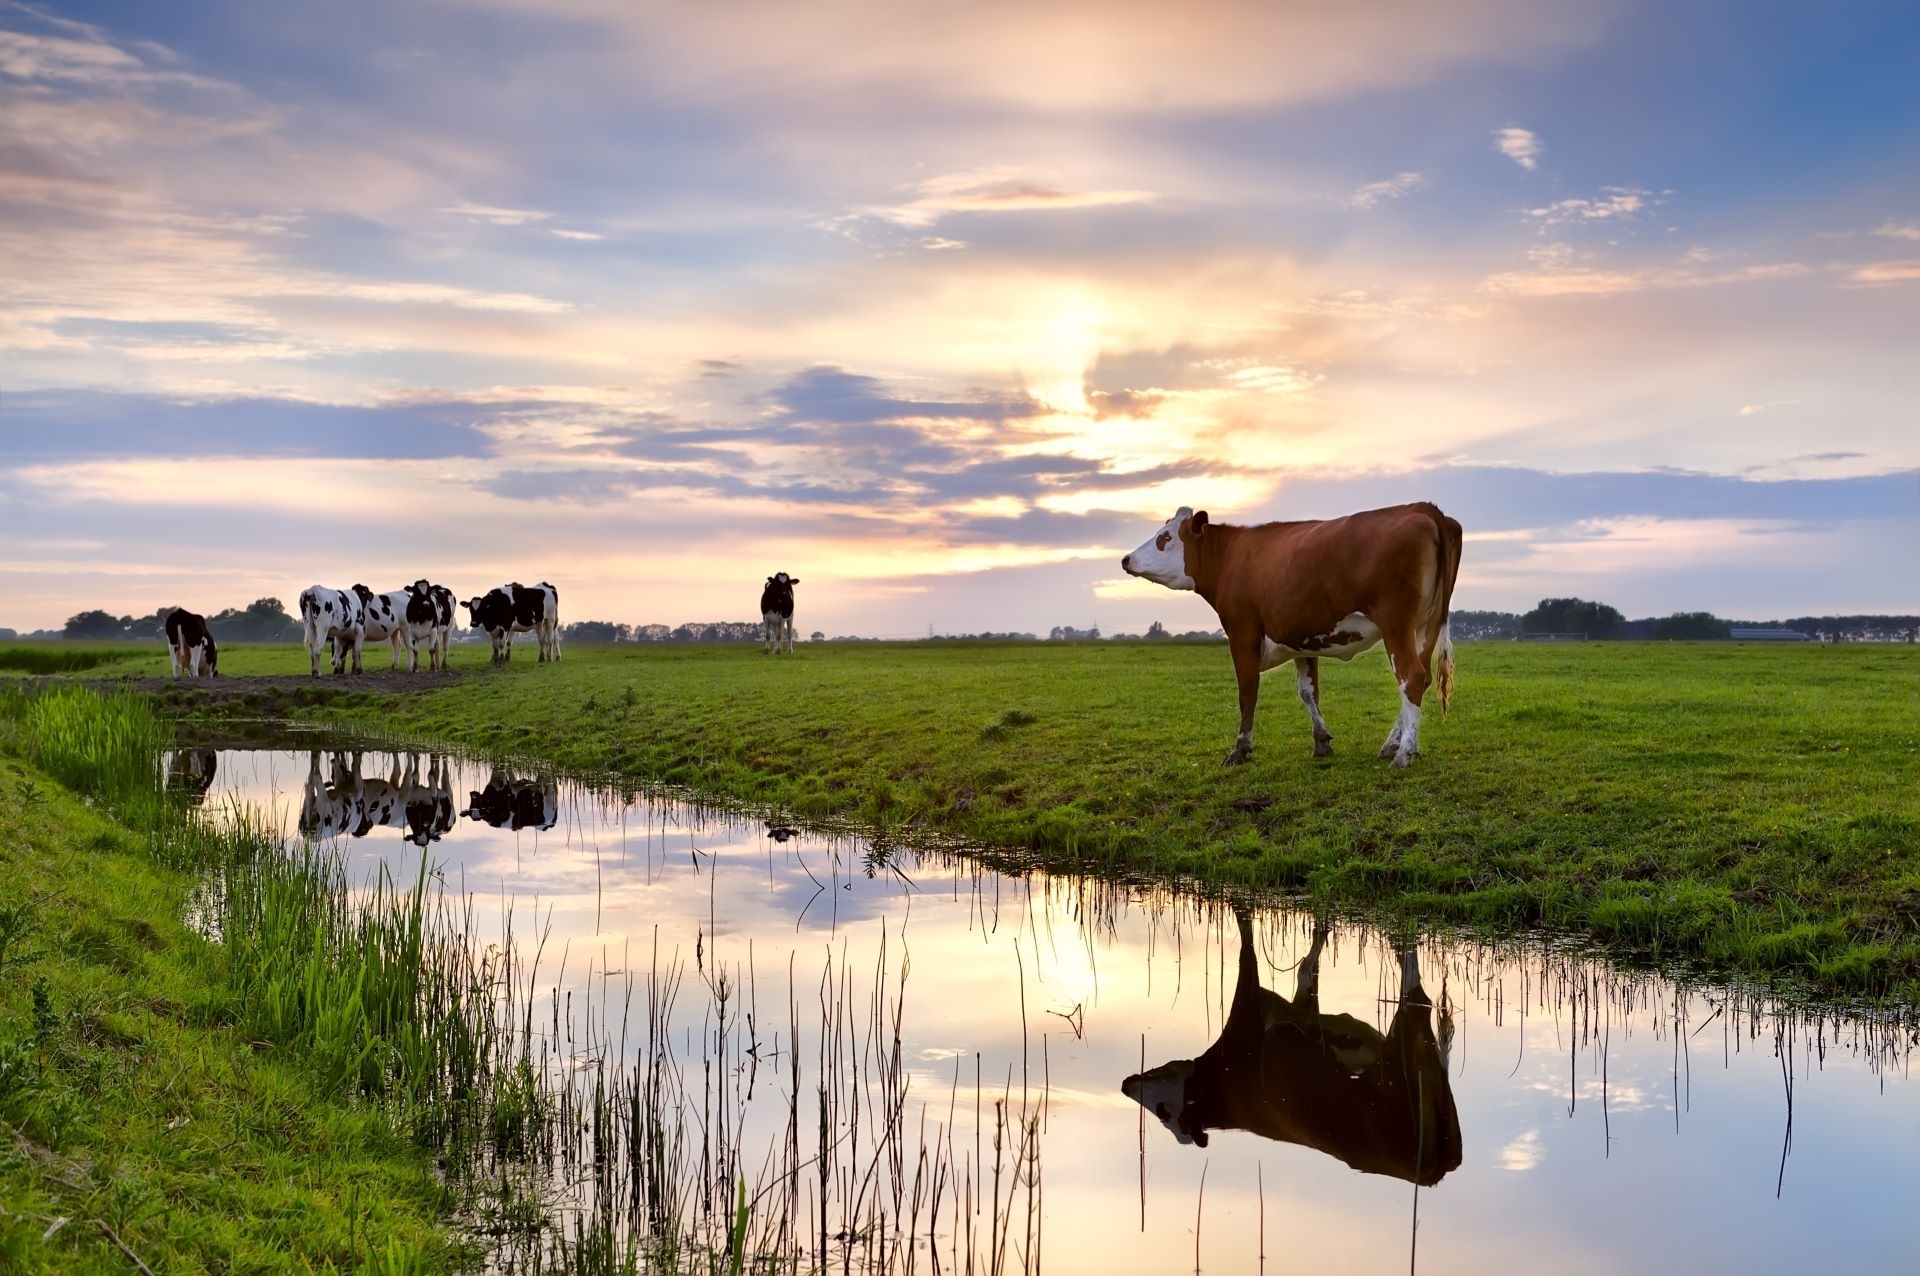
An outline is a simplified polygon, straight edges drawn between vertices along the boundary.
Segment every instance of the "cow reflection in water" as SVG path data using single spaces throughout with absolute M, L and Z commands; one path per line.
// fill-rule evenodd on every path
M 217 757 L 215 750 L 204 748 L 175 749 L 161 755 L 162 783 L 166 791 L 182 795 L 190 806 L 202 805 L 216 777 Z
M 321 751 L 310 751 L 310 765 L 298 827 L 309 838 L 364 837 L 381 827 L 398 829 L 404 840 L 424 848 L 453 828 L 454 809 L 444 757 L 432 757 L 424 768 L 416 755 L 393 755 L 385 777 L 363 775 L 362 753 L 332 753 L 327 778 L 322 778 Z
M 1317 922 L 1292 1001 L 1261 987 L 1250 918 L 1236 908 L 1240 945 L 1237 981 L 1231 1008 L 1218 1040 L 1196 1059 L 1173 1061 L 1124 1080 L 1121 1090 L 1159 1118 L 1181 1143 L 1207 1146 L 1209 1129 L 1236 1129 L 1322 1151 L 1358 1170 L 1431 1186 L 1462 1162 L 1462 1139 L 1443 1051 L 1435 1038 L 1431 1001 L 1422 987 L 1413 945 L 1399 946 L 1400 1002 L 1386 1034 L 1348 1014 L 1322 1014 L 1318 1004 L 1318 968 L 1328 929 Z M 1441 1039 L 1451 1041 L 1451 1017 L 1441 1010 Z
M 547 830 L 557 824 L 557 797 L 552 787 L 538 779 L 513 778 L 496 769 L 483 791 L 470 791 L 470 806 L 461 814 L 497 828 Z

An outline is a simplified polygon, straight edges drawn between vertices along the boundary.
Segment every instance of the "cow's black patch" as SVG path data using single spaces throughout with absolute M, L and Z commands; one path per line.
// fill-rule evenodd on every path
M 782 572 L 769 577 L 761 595 L 760 610 L 762 615 L 774 614 L 788 620 L 792 618 L 794 611 L 794 601 L 793 586 L 799 583 L 798 578 L 791 578 Z

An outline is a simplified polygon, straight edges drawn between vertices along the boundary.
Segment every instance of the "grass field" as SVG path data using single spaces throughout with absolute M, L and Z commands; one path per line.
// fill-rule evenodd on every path
M 189 907 L 208 880 L 210 841 L 160 817 L 146 751 L 162 734 L 145 703 L 127 697 L 78 713 L 54 695 L 26 704 L 15 696 L 0 701 L 0 1271 L 11 1273 L 120 1273 L 136 1270 L 130 1254 L 156 1272 L 328 1271 L 397 1273 L 446 1269 L 460 1254 L 444 1225 L 453 1201 L 429 1158 L 376 1109 L 344 1100 L 317 1081 L 306 1050 L 286 1049 L 248 1020 L 250 990 L 237 987 L 228 952 L 187 925 Z
M 1398 704 L 1382 656 L 1323 665 L 1323 706 L 1336 739 L 1334 757 L 1315 761 L 1289 669 L 1267 680 L 1250 765 L 1221 768 L 1237 722 L 1230 662 L 1219 644 L 806 644 L 790 661 L 741 647 L 570 647 L 558 666 L 521 659 L 497 672 L 470 646 L 454 654 L 466 675 L 408 695 L 245 692 L 228 710 L 313 713 L 408 737 L 540 757 L 563 767 L 673 782 L 806 815 L 950 832 L 1067 869 L 1307 892 L 1330 902 L 1487 925 L 1555 924 L 1627 949 L 1740 973 L 1798 976 L 1823 989 L 1914 996 L 1920 985 L 1920 651 L 1910 647 L 1478 644 L 1463 646 L 1453 714 L 1428 712 L 1421 759 L 1400 775 L 1374 757 Z M 305 657 L 290 648 L 239 648 L 222 662 L 235 673 L 299 672 Z M 144 667 L 103 665 L 113 672 L 164 672 L 164 652 Z

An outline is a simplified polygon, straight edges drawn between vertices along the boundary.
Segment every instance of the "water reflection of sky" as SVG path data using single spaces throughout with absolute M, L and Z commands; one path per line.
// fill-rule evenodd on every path
M 693 967 L 728 970 L 763 1022 L 785 1031 L 790 993 L 806 1014 L 829 962 L 864 1002 L 885 943 L 889 986 L 907 960 L 902 1041 L 912 1089 L 935 1120 L 972 1106 L 976 1068 L 987 1096 L 1045 1093 L 1043 1267 L 1054 1272 L 1192 1271 L 1198 1210 L 1200 1266 L 1209 1271 L 1259 1271 L 1262 1242 L 1269 1269 L 1406 1270 L 1417 1191 L 1399 1178 L 1358 1172 L 1323 1152 L 1221 1128 L 1204 1147 L 1183 1144 L 1119 1090 L 1142 1067 L 1199 1057 L 1228 1022 L 1241 943 L 1232 913 L 1189 900 L 1036 876 L 1021 880 L 903 854 L 867 875 L 865 847 L 803 834 L 786 842 L 673 805 L 611 798 L 532 775 L 453 760 L 443 781 L 453 818 L 425 852 L 448 885 L 472 892 L 477 939 L 497 939 L 508 908 L 520 940 L 546 930 L 541 986 L 596 993 L 676 959 L 687 968 L 674 1014 L 689 1043 L 713 1024 L 708 988 Z M 1840 1255 L 1884 1271 L 1920 1270 L 1920 1236 L 1906 1215 L 1920 1172 L 1920 1096 L 1903 1055 L 1872 1047 L 1881 1038 L 1842 1020 L 1788 1027 L 1741 1010 L 1739 1000 L 1561 957 L 1426 943 L 1419 949 L 1424 991 L 1451 1007 L 1452 1034 L 1444 1065 L 1460 1127 L 1461 1164 L 1418 1195 L 1418 1268 L 1424 1272 L 1801 1270 Z M 1320 1009 L 1387 1031 L 1401 994 L 1397 961 L 1384 936 L 1345 924 L 1334 929 L 1320 960 Z M 220 753 L 206 802 L 259 807 L 292 834 L 309 800 L 312 754 L 258 751 Z M 1310 918 L 1267 910 L 1253 918 L 1260 984 L 1289 998 L 1312 932 Z M 423 851 L 388 824 L 343 841 L 359 875 L 383 864 L 401 882 L 414 879 Z M 490 784 L 542 786 L 541 820 L 514 831 L 467 815 Z M 432 764 L 367 753 L 358 773 L 432 788 Z M 755 1121 L 777 1139 L 785 1107 Z M 318 757 L 323 788 L 336 764 Z

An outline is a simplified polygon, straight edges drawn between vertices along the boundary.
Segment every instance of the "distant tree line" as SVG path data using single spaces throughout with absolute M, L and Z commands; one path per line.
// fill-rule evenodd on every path
M 1792 630 L 1819 641 L 1920 642 L 1920 616 L 1900 615 L 1802 616 L 1781 620 L 1753 621 L 1720 618 L 1706 611 L 1677 612 L 1667 616 L 1630 620 L 1611 605 L 1573 597 L 1544 599 L 1527 613 L 1457 610 L 1450 614 L 1453 636 L 1459 640 L 1509 639 L 1527 635 L 1562 634 L 1594 639 L 1675 641 L 1729 639 L 1735 629 Z

